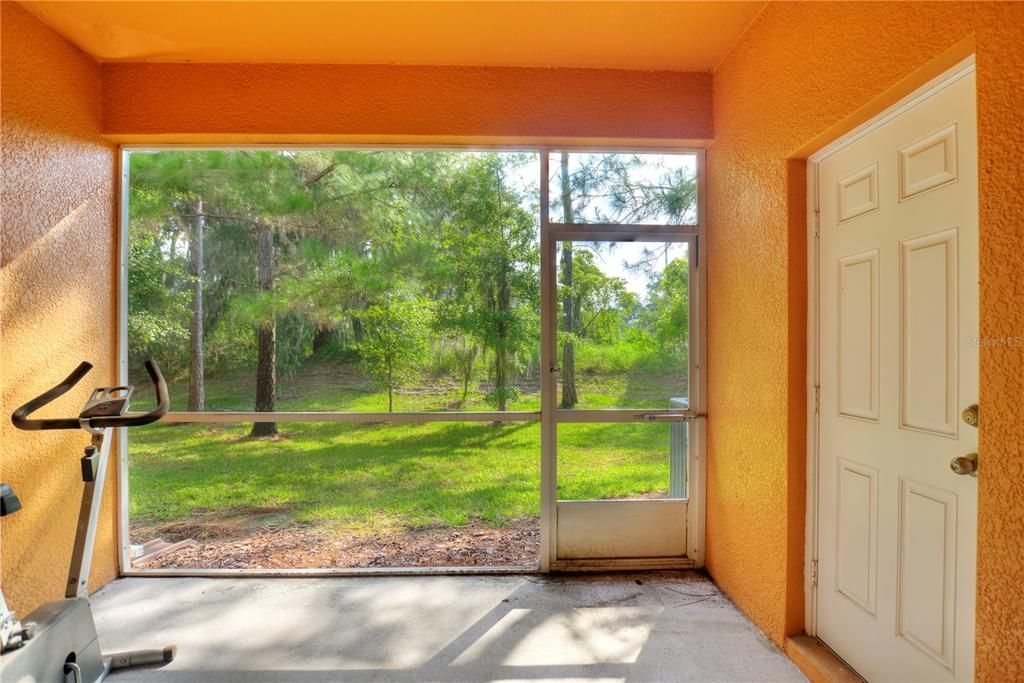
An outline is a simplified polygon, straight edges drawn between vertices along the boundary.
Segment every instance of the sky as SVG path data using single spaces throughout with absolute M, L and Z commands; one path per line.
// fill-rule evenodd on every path
M 644 259 L 644 249 L 664 251 L 670 260 L 686 255 L 688 248 L 687 243 L 672 243 L 615 242 L 610 249 L 595 250 L 595 261 L 606 275 L 625 279 L 627 289 L 638 297 L 641 302 L 646 302 L 650 274 L 663 272 L 666 262 L 664 258 L 657 260 L 646 271 L 635 266 Z M 639 183 L 657 183 L 661 173 L 668 169 L 684 168 L 691 175 L 696 175 L 696 154 L 642 154 L 641 158 L 648 162 L 637 167 L 629 178 Z M 531 154 L 529 162 L 510 167 L 511 175 L 507 180 L 524 198 L 524 208 L 532 212 L 538 212 L 540 172 L 539 156 Z M 560 153 L 551 153 L 549 164 L 553 182 L 550 192 L 557 191 L 558 184 L 555 175 Z M 583 154 L 569 154 L 570 171 L 582 161 Z M 557 222 L 558 215 L 553 211 L 551 215 L 552 222 Z

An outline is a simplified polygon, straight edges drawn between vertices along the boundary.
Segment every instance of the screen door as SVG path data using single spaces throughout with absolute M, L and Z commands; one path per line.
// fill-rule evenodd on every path
M 700 444 L 700 300 L 701 286 L 697 156 L 553 152 L 542 156 L 542 370 L 542 417 L 547 548 L 551 568 L 693 566 L 700 554 L 702 531 L 691 508 L 702 479 L 695 456 Z

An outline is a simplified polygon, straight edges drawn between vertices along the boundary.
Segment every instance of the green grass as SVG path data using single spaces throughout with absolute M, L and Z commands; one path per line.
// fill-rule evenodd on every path
M 377 425 L 353 423 L 281 423 L 278 439 L 251 439 L 249 424 L 211 425 L 159 424 L 131 431 L 129 450 L 129 500 L 132 523 L 155 526 L 213 518 L 273 513 L 278 521 L 315 523 L 336 528 L 376 531 L 437 525 L 461 526 L 474 519 L 494 525 L 540 513 L 540 425 L 533 423 L 441 423 Z M 668 424 L 611 424 L 566 424 L 559 426 L 559 499 L 617 498 L 668 490 Z M 278 410 L 386 411 L 387 396 L 354 372 L 314 363 L 283 379 Z M 614 373 L 587 371 L 584 364 L 578 381 L 583 407 L 667 407 L 667 397 L 677 393 L 664 385 L 674 380 L 664 372 Z M 211 379 L 207 386 L 207 410 L 251 410 L 251 378 L 241 375 Z M 398 395 L 395 410 L 444 410 L 458 393 L 448 386 Z M 522 394 L 510 410 L 538 410 L 537 391 Z M 480 392 L 475 393 L 463 409 L 490 409 Z M 175 409 L 183 409 L 186 386 L 173 386 Z
M 383 528 L 437 524 L 463 525 L 474 515 L 496 525 L 507 519 L 538 513 L 539 459 L 532 447 L 540 441 L 538 424 L 507 425 L 434 423 L 421 425 L 382 425 L 293 423 L 280 425 L 283 436 L 276 440 L 248 439 L 249 425 L 185 426 L 159 425 L 132 439 L 130 469 L 131 512 L 135 521 L 164 522 L 186 519 L 198 513 L 283 509 L 296 521 L 313 521 L 358 528 Z

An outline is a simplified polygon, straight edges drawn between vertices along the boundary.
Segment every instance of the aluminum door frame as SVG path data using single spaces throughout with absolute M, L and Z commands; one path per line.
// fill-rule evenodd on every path
M 706 268 L 704 150 L 682 150 L 697 156 L 697 225 L 571 224 L 552 222 L 549 215 L 549 159 L 554 147 L 540 152 L 541 278 L 541 465 L 541 570 L 579 570 L 681 568 L 704 566 L 704 541 L 706 469 L 705 464 L 706 418 L 705 405 L 706 329 L 704 310 L 706 299 Z M 594 242 L 647 241 L 656 243 L 681 242 L 688 244 L 690 274 L 689 369 L 689 410 L 629 409 L 578 410 L 557 408 L 557 271 L 556 242 L 569 240 Z M 689 431 L 687 499 L 624 501 L 558 501 L 557 496 L 557 424 L 570 423 L 644 422 L 688 422 Z M 586 522 L 587 515 L 610 519 L 602 509 L 615 507 L 620 518 L 627 520 L 664 519 L 666 515 L 684 514 L 685 554 L 661 557 L 559 557 L 559 511 L 573 515 L 572 528 L 593 527 Z M 616 532 L 603 527 L 603 533 Z M 657 512 L 656 508 L 675 508 Z

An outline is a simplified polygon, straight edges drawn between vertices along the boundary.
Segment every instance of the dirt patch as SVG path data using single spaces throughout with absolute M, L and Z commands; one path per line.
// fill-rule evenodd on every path
M 132 532 L 133 544 L 161 536 L 178 539 L 185 534 L 198 541 L 197 545 L 168 552 L 144 564 L 142 568 L 220 569 L 365 568 L 452 566 L 519 566 L 536 564 L 539 555 L 540 533 L 538 519 L 522 519 L 501 527 L 493 527 L 478 523 L 458 528 L 444 527 L 427 528 L 373 535 L 337 532 L 311 526 L 293 525 L 269 525 L 249 529 L 221 525 L 211 528 L 209 524 L 175 525 L 158 529 L 137 529 Z

